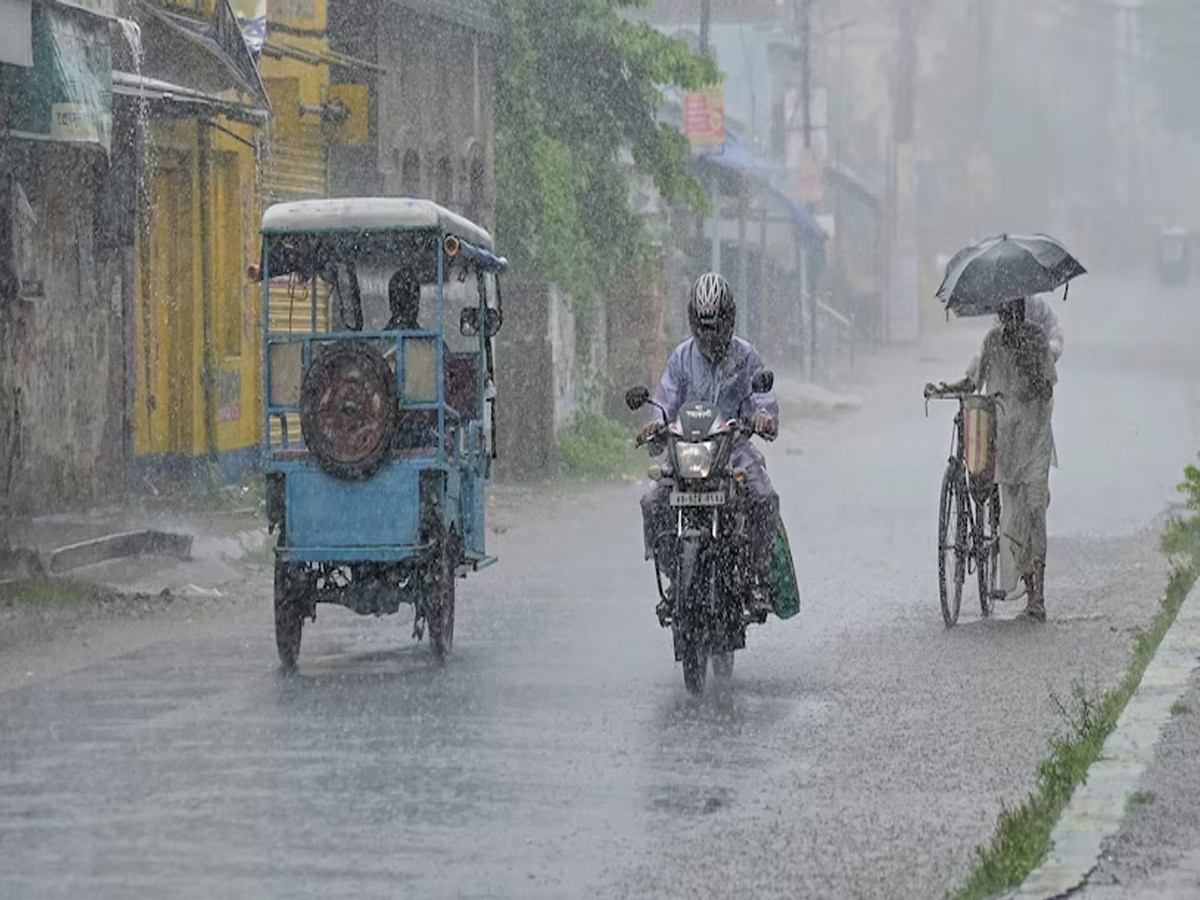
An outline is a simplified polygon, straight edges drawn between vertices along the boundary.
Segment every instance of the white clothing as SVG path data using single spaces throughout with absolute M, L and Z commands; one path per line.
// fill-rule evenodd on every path
M 980 390 L 1004 395 L 997 405 L 996 479 L 1001 491 L 1001 546 L 1000 585 L 1011 595 L 1020 576 L 1031 573 L 1035 563 L 1044 562 L 1046 554 L 1046 512 L 1049 502 L 1049 470 L 1055 458 L 1052 424 L 1052 393 L 1057 377 L 1047 335 L 1041 326 L 1026 322 L 1015 326 L 1015 336 L 1007 337 L 1003 327 L 993 328 L 986 337 L 979 355 L 973 361 L 967 375 Z

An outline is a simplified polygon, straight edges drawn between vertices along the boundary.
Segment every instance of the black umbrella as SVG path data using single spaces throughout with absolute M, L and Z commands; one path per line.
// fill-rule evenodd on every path
M 1041 234 L 1028 236 L 1004 235 L 989 237 L 958 252 L 947 264 L 945 276 L 936 296 L 945 306 L 948 312 L 952 310 L 959 316 L 993 315 L 1007 301 L 1055 290 L 1072 279 L 1086 273 L 1086 269 L 1054 238 Z

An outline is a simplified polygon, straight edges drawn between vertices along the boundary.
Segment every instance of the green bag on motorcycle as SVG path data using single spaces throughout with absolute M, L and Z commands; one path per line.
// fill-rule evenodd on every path
M 783 522 L 779 520 L 777 524 L 776 533 L 770 561 L 769 582 L 774 610 L 777 616 L 782 619 L 787 619 L 797 614 L 800 608 L 800 594 L 789 541 Z

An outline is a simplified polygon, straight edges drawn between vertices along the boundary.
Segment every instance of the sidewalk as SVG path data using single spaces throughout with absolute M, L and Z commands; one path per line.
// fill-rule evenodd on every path
M 1051 837 L 1052 847 L 1046 860 L 1013 896 L 1017 900 L 1042 900 L 1067 896 L 1087 900 L 1190 900 L 1200 896 L 1200 585 L 1196 585 L 1184 603 L 1097 760 L 1089 770 L 1086 783 L 1077 789 Z
M 788 417 L 824 417 L 859 410 L 863 404 L 861 396 L 856 393 L 834 391 L 820 385 L 786 373 L 777 373 L 774 391 L 783 413 Z
M 1141 778 L 1136 793 L 1129 798 L 1126 817 L 1119 833 L 1105 842 L 1100 861 L 1087 880 L 1087 886 L 1073 896 L 1086 900 L 1192 900 L 1200 895 L 1200 676 L 1194 672 L 1184 695 L 1177 705 L 1155 748 L 1153 761 Z
M 269 543 L 264 518 L 255 510 L 233 511 L 190 511 L 162 508 L 153 510 L 131 503 L 128 507 L 73 514 L 51 515 L 9 523 L 10 552 L 0 555 L 0 598 L 6 582 L 38 577 L 61 578 L 93 584 L 115 593 L 159 595 L 164 592 L 179 595 L 222 595 L 222 588 L 243 579 L 242 562 L 261 554 L 264 560 Z

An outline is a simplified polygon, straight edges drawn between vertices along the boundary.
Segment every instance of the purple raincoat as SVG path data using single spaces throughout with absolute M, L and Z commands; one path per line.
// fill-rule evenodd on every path
M 765 367 L 755 348 L 748 342 L 735 336 L 724 359 L 715 365 L 704 357 L 694 339 L 690 339 L 678 346 L 671 356 L 653 399 L 666 410 L 668 421 L 673 421 L 686 402 L 710 402 L 715 404 L 725 418 L 748 418 L 757 413 L 767 415 L 777 426 L 779 419 L 779 408 L 774 392 L 752 396 L 751 380 Z M 735 466 L 749 469 L 764 467 L 764 458 L 747 436 L 743 435 L 737 439 L 731 462 Z

